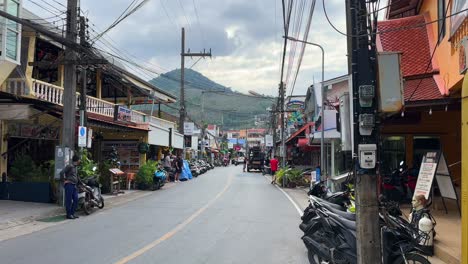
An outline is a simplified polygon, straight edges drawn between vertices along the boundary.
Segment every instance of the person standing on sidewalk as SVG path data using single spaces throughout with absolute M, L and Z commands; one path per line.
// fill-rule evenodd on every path
M 270 160 L 270 164 L 272 179 L 271 184 L 275 184 L 274 183 L 276 180 L 276 172 L 278 169 L 278 162 L 279 164 L 277 157 L 278 156 L 274 156 L 274 158 Z
M 79 156 L 75 155 L 72 159 L 72 164 L 65 167 L 60 173 L 60 177 L 64 182 L 65 197 L 66 217 L 68 219 L 75 219 L 80 217 L 74 215 L 77 208 L 78 202 L 78 192 L 76 186 L 80 181 L 78 174 L 78 167 L 81 162 Z
M 179 155 L 176 160 L 176 169 L 175 182 L 178 182 L 179 180 L 180 174 L 182 173 L 183 165 L 183 160 L 181 155 Z
M 172 171 L 172 163 L 170 153 L 166 154 L 164 159 L 163 161 L 163 165 L 164 169 L 167 173 L 167 175 L 170 175 Z M 167 177 L 166 181 L 168 182 L 170 181 L 170 177 Z

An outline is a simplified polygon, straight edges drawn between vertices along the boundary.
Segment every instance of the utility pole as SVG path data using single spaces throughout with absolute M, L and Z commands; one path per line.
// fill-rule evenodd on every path
M 184 79 L 185 56 L 186 57 L 200 57 L 204 58 L 207 57 L 211 57 L 211 48 L 209 52 L 205 52 L 205 51 L 198 53 L 190 53 L 190 50 L 187 51 L 189 52 L 185 52 L 185 30 L 186 29 L 182 28 L 181 34 L 181 65 L 180 96 L 179 129 L 179 133 L 184 134 L 184 123 L 186 114 L 185 103 Z
M 282 82 L 281 80 L 279 91 L 280 95 L 279 96 L 280 100 L 281 124 L 281 147 L 282 165 L 283 169 L 286 165 L 286 161 L 287 155 L 285 144 L 285 93 L 286 93 L 283 80 Z M 282 187 L 285 187 L 286 183 L 286 177 L 283 177 L 282 183 Z
M 80 102 L 80 126 L 86 126 L 87 124 L 87 118 L 86 114 L 87 106 L 86 98 L 87 90 L 87 67 L 86 65 L 82 65 L 81 70 L 81 79 Z M 86 18 L 82 16 L 81 15 L 79 19 L 80 21 L 80 29 L 79 33 L 80 39 L 80 45 L 85 46 L 87 46 L 86 35 Z M 83 54 L 80 56 L 84 57 L 87 55 Z
M 367 162 L 372 159 L 377 160 L 378 132 L 378 126 L 376 122 L 378 115 L 376 85 L 376 47 L 374 38 L 369 38 L 369 33 L 374 32 L 371 24 L 368 24 L 368 16 L 366 4 L 366 0 L 347 0 L 348 36 L 348 43 L 352 45 L 348 48 L 351 58 L 351 70 L 353 82 L 352 86 L 353 96 L 354 122 L 353 126 L 354 132 L 354 155 L 358 162 L 354 162 L 355 166 L 357 221 L 357 256 L 359 264 L 381 263 L 381 252 L 377 186 L 376 163 Z
M 62 141 L 62 145 L 71 149 L 74 149 L 75 143 L 75 125 L 76 103 L 76 54 L 74 50 L 67 46 L 65 50 L 65 58 L 69 63 L 65 63 L 64 82 L 63 109 L 63 120 Z M 77 40 L 77 21 L 78 11 L 77 0 L 68 0 L 67 5 L 67 21 L 66 40 L 75 44 Z

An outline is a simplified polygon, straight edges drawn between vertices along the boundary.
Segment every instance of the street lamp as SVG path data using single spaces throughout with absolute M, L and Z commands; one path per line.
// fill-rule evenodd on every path
M 322 46 L 318 44 L 302 40 L 299 40 L 295 38 L 291 37 L 285 37 L 289 40 L 306 44 L 312 45 L 320 48 L 322 53 L 322 73 L 321 90 L 322 96 L 321 94 L 322 100 L 321 115 L 321 123 L 322 127 L 321 134 L 321 160 L 320 164 L 321 168 L 321 174 L 324 170 L 323 167 L 325 163 L 324 148 L 324 130 L 325 126 L 324 113 L 325 101 L 324 80 L 324 50 Z

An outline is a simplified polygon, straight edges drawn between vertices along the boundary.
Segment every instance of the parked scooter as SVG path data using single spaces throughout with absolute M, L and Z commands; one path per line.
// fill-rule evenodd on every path
M 153 176 L 153 180 L 152 191 L 157 190 L 164 186 L 167 178 L 167 173 L 163 168 L 161 165 L 159 165 Z
M 356 251 L 356 223 L 354 219 L 354 214 L 347 213 L 335 209 L 319 198 L 311 197 L 311 202 L 309 208 L 313 208 L 317 215 L 309 220 L 307 230 L 302 228 L 305 234 L 302 238 L 308 250 L 310 263 L 320 264 L 325 263 L 345 263 L 352 264 L 357 263 Z M 397 203 L 382 203 L 380 209 L 382 237 L 382 245 L 383 263 L 388 264 L 393 263 L 398 264 L 409 263 L 431 264 L 425 256 L 430 254 L 419 244 L 421 234 L 407 223 L 407 221 L 400 217 L 401 213 Z
M 409 178 L 408 173 L 409 171 L 403 161 L 401 161 L 398 168 L 394 169 L 390 175 L 386 175 L 383 177 L 383 181 L 382 185 L 383 189 L 383 193 L 388 200 L 392 201 L 401 202 L 403 201 L 408 203 L 411 199 L 410 195 L 411 191 L 408 187 L 408 182 Z M 415 182 L 418 176 L 414 177 L 412 175 L 411 180 L 415 187 Z
M 96 207 L 100 209 L 104 208 L 104 199 L 101 194 L 101 186 L 98 182 L 96 176 L 87 179 L 86 183 L 80 181 L 77 186 L 78 188 L 78 208 L 83 209 L 84 213 L 88 215 L 92 212 L 92 208 Z M 96 167 L 94 167 L 92 171 L 96 171 Z

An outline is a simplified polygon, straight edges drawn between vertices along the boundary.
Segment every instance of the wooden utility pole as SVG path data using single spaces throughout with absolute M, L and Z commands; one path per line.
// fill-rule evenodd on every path
M 72 62 L 76 61 L 76 54 L 74 50 L 67 46 L 65 50 L 65 60 L 71 62 L 65 64 L 64 81 L 63 112 L 62 145 L 71 149 L 74 149 L 75 145 L 75 125 L 76 103 L 76 65 Z M 77 0 L 68 0 L 67 5 L 67 23 L 66 38 L 68 42 L 76 43 L 77 39 L 77 21 L 78 11 Z
M 366 4 L 366 0 L 347 0 L 348 36 L 348 44 L 352 44 L 348 50 L 351 57 L 351 69 L 353 84 L 353 92 L 354 126 L 354 152 L 357 158 L 355 173 L 356 184 L 357 232 L 357 257 L 360 264 L 381 263 L 381 250 L 377 187 L 376 163 L 368 162 L 374 151 L 374 160 L 377 161 L 378 131 L 378 126 L 376 122 L 378 115 L 376 85 L 376 58 L 375 39 L 367 37 L 373 32 L 372 25 L 368 24 L 368 16 Z
M 86 98 L 87 90 L 87 67 L 86 65 L 82 65 L 81 72 L 81 80 L 80 101 L 80 126 L 86 126 L 87 124 L 87 118 L 86 114 L 87 106 Z M 86 35 L 86 18 L 82 16 L 80 16 L 80 29 L 79 33 L 80 37 L 80 44 L 83 46 L 87 46 Z M 84 54 L 82 54 L 82 58 L 83 57 L 87 56 Z
M 185 52 L 185 30 L 186 29 L 182 28 L 181 45 L 181 67 L 180 90 L 180 96 L 179 129 L 179 133 L 184 134 L 184 123 L 186 114 L 185 101 L 184 79 L 185 61 L 185 57 L 200 57 L 204 58 L 207 57 L 211 57 L 211 48 L 209 52 L 205 52 L 205 51 L 198 53 L 190 53 L 190 50 L 187 51 L 189 52 Z

